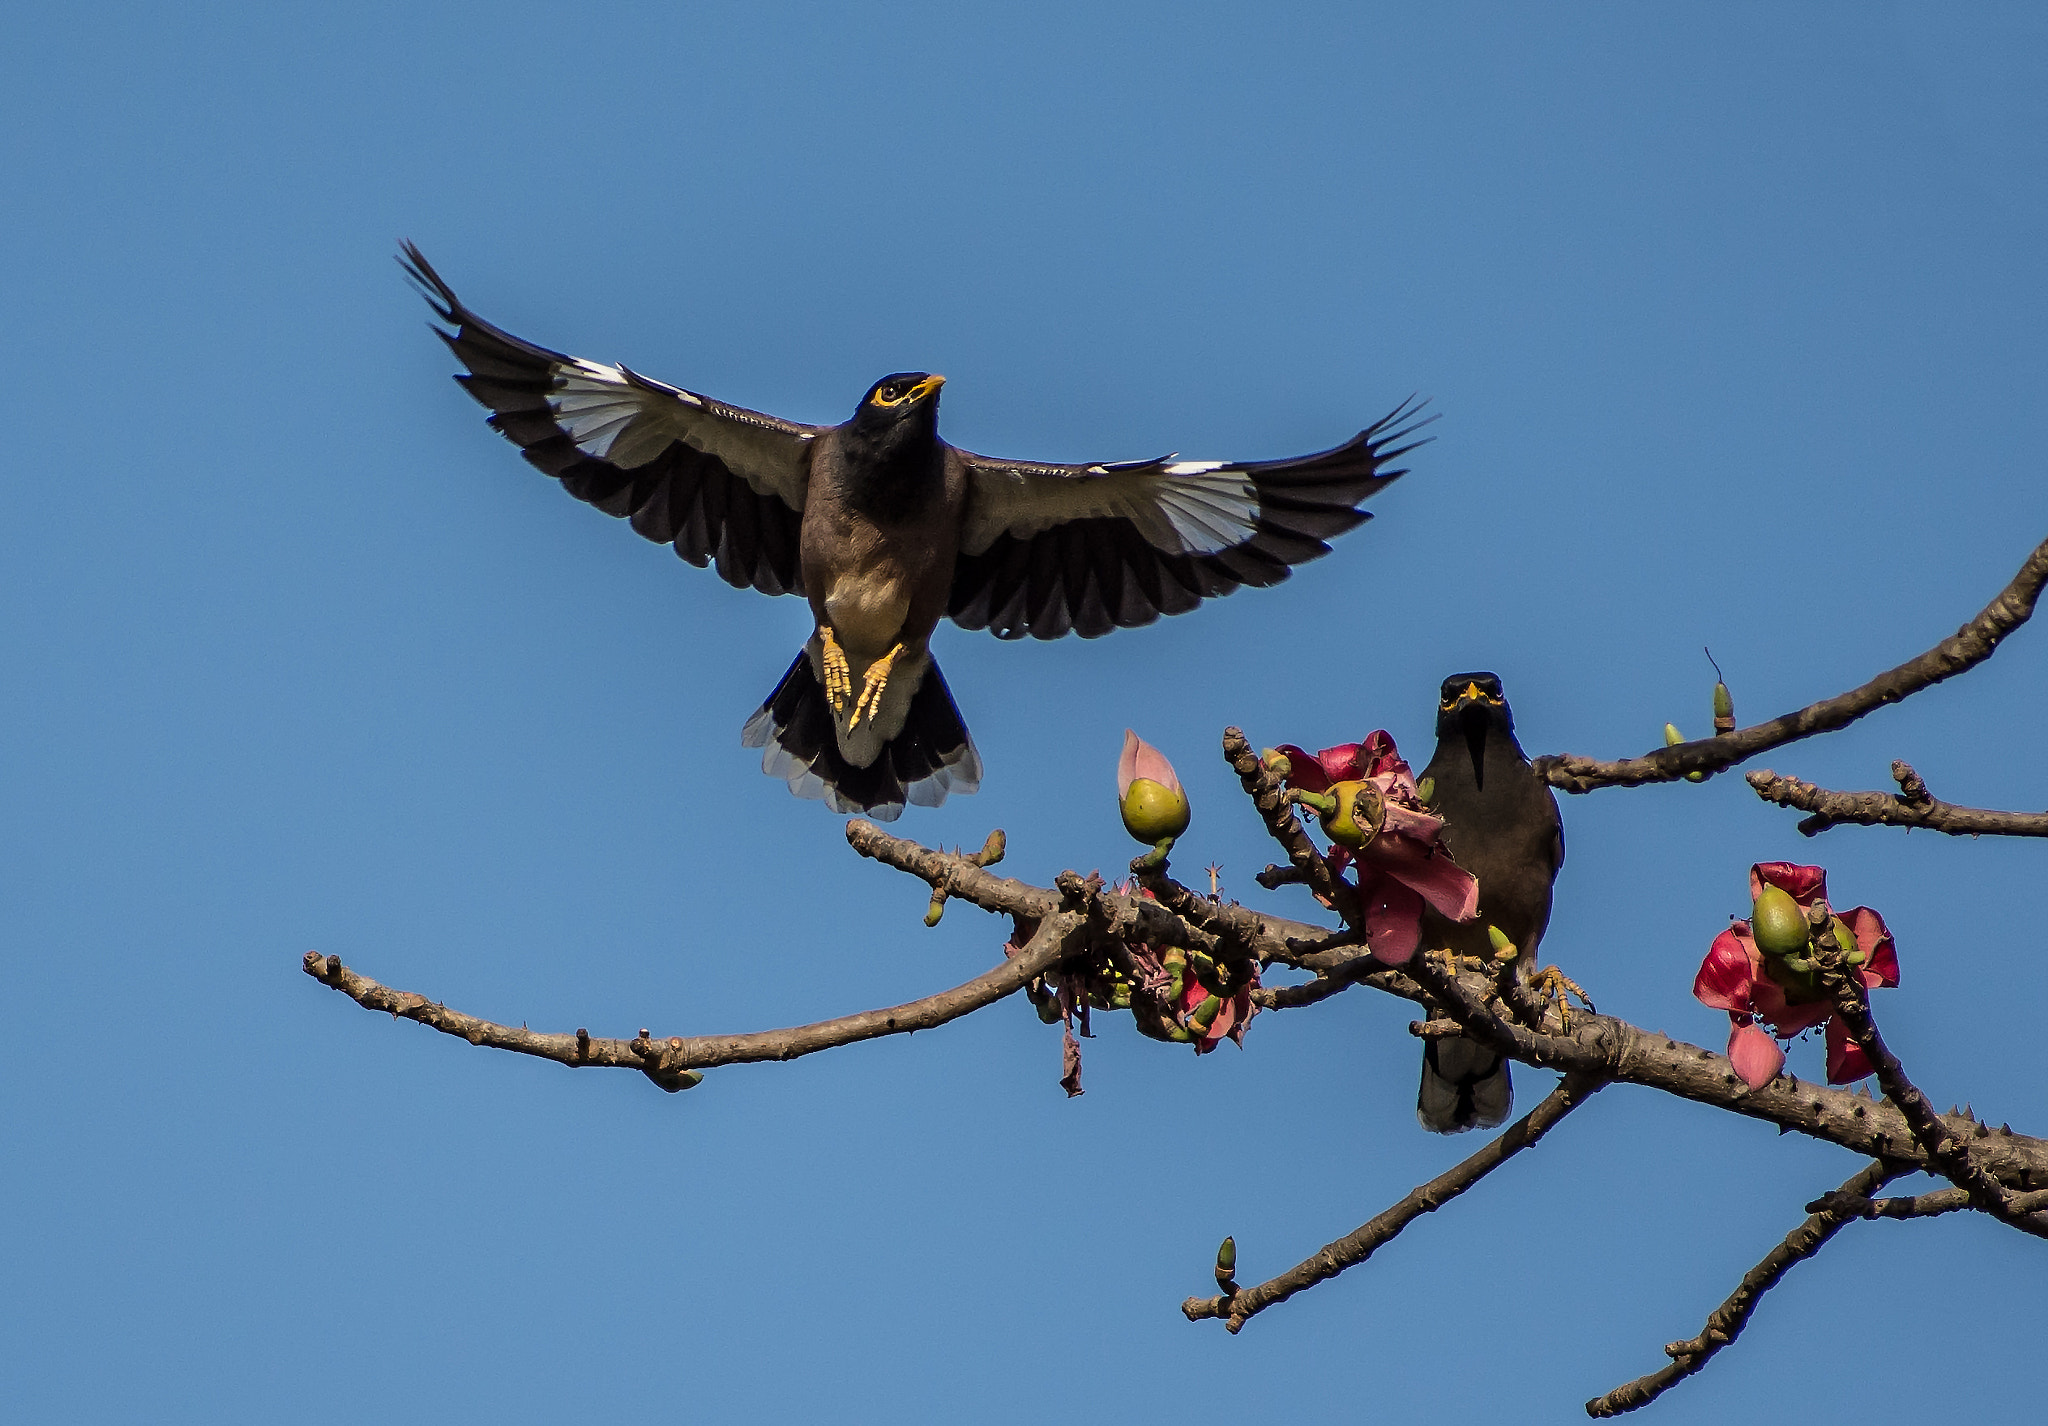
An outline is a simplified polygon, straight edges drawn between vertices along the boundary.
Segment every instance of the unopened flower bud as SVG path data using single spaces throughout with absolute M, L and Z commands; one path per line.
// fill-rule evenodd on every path
M 1731 693 L 1726 683 L 1717 681 L 1714 687 L 1713 700 L 1714 727 L 1717 735 L 1734 731 L 1736 726 Z
M 1139 842 L 1155 845 L 1185 832 L 1190 822 L 1191 808 L 1171 765 L 1163 755 L 1128 730 L 1118 766 L 1118 788 L 1122 820 L 1128 832 Z
M 1215 1278 L 1228 1291 L 1234 1279 L 1236 1260 L 1236 1250 L 1233 1236 L 1227 1236 L 1220 1245 L 1215 1260 Z
M 1505 933 L 1495 926 L 1488 924 L 1487 931 L 1489 942 L 1494 952 L 1494 958 L 1498 961 L 1509 961 L 1515 959 L 1519 953 L 1518 948 Z

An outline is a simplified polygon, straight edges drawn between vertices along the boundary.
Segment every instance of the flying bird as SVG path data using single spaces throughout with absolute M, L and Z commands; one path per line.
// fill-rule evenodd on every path
M 1486 959 L 1493 957 L 1487 927 L 1498 927 L 1519 950 L 1513 973 L 1525 980 L 1550 916 L 1553 884 L 1564 862 L 1564 828 L 1553 792 L 1536 774 L 1515 737 L 1512 714 L 1497 674 L 1478 672 L 1453 675 L 1442 683 L 1437 723 L 1438 747 L 1420 779 L 1431 810 L 1444 818 L 1443 837 L 1454 861 L 1478 879 L 1479 913 L 1475 920 L 1456 924 L 1425 906 L 1422 928 L 1424 949 Z M 1512 1107 L 1512 1088 L 1506 1059 L 1463 1036 L 1426 1041 L 1416 1113 L 1425 1127 L 1441 1134 L 1504 1123 Z M 1560 973 L 1549 970 L 1542 975 L 1567 985 Z
M 401 263 L 449 330 L 435 328 L 467 371 L 455 377 L 491 414 L 487 421 L 570 492 L 737 587 L 807 597 L 815 628 L 787 672 L 743 728 L 742 744 L 764 749 L 763 770 L 834 810 L 893 819 L 906 803 L 930 806 L 979 786 L 982 762 L 928 646 L 940 618 L 1005 639 L 1100 635 L 1192 609 L 1205 598 L 1282 581 L 1294 565 L 1328 553 L 1327 540 L 1371 518 L 1360 505 L 1404 472 L 1387 466 L 1417 444 L 1418 406 L 1411 400 L 1343 445 L 1312 456 L 1256 462 L 1155 460 L 1080 466 L 986 458 L 946 444 L 936 432 L 942 375 L 903 371 L 874 382 L 844 424 L 811 426 L 732 406 L 615 365 L 565 355 L 528 343 L 477 317 L 409 242 Z

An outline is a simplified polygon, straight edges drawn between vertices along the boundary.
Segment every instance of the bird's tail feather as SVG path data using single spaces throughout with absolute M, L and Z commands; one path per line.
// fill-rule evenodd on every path
M 1462 1036 L 1431 1040 L 1425 1043 L 1417 1112 L 1422 1125 L 1435 1133 L 1455 1133 L 1474 1128 L 1493 1128 L 1506 1121 L 1513 1104 L 1508 1064 L 1502 1056 Z
M 785 780 L 795 796 L 823 799 L 834 813 L 864 813 L 882 821 L 895 820 L 906 804 L 938 807 L 950 793 L 970 794 L 978 789 L 982 771 L 978 753 L 935 661 L 929 665 L 912 698 L 902 728 L 867 766 L 856 766 L 845 757 L 837 740 L 831 706 L 806 650 L 798 656 L 762 706 L 748 720 L 742 732 L 742 746 L 765 748 L 763 772 Z

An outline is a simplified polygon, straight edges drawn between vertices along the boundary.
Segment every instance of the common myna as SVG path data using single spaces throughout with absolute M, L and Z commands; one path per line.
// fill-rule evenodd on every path
M 1487 927 L 1498 927 L 1518 949 L 1513 972 L 1524 980 L 1550 916 L 1553 884 L 1564 862 L 1564 837 L 1559 809 L 1548 784 L 1536 776 L 1514 733 L 1512 714 L 1496 674 L 1479 672 L 1454 675 L 1442 683 L 1437 723 L 1437 747 L 1420 780 L 1430 809 L 1445 819 L 1443 837 L 1455 863 L 1478 880 L 1478 918 L 1465 923 L 1452 922 L 1425 906 L 1422 928 L 1424 949 L 1489 960 L 1494 954 Z M 1504 1123 L 1513 1105 L 1508 1063 L 1493 1051 L 1460 1036 L 1426 1041 L 1417 1109 L 1422 1125 L 1441 1134 Z
M 403 264 L 450 331 L 436 329 L 468 371 L 456 378 L 492 414 L 488 421 L 573 494 L 739 586 L 808 597 L 816 628 L 741 737 L 798 796 L 822 797 L 832 810 L 895 818 L 905 803 L 932 806 L 978 787 L 982 763 L 927 644 L 940 617 L 1005 638 L 1094 637 L 1194 608 L 1203 598 L 1282 581 L 1293 565 L 1329 552 L 1326 541 L 1370 518 L 1358 506 L 1404 472 L 1385 467 L 1415 445 L 1416 406 L 1405 404 L 1342 446 L 1310 457 L 1258 462 L 1151 460 L 1118 464 L 1058 465 L 991 459 L 948 446 L 936 433 L 941 376 L 909 371 L 877 380 L 845 424 L 813 427 L 738 408 L 615 366 L 564 355 L 517 339 L 469 311 L 413 245 L 404 245 Z

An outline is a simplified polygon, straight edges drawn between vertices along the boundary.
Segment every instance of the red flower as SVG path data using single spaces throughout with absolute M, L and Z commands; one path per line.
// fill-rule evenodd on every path
M 1381 833 L 1356 853 L 1342 846 L 1332 847 L 1325 858 L 1339 877 L 1350 863 L 1357 862 L 1357 888 L 1364 914 L 1366 941 L 1374 956 L 1387 965 L 1404 964 L 1419 946 L 1421 914 L 1425 903 L 1452 921 L 1469 921 L 1477 917 L 1477 879 L 1454 863 L 1441 838 L 1443 822 L 1423 808 L 1410 765 L 1401 757 L 1390 733 L 1377 729 L 1362 743 L 1338 745 L 1312 755 L 1291 744 L 1275 749 L 1288 758 L 1287 786 L 1318 794 L 1343 781 L 1369 781 L 1377 787 L 1384 799 L 1385 819 Z
M 1732 1025 L 1728 1053 L 1742 1079 L 1756 1089 L 1769 1082 L 1784 1064 L 1783 1052 L 1757 1025 L 1767 1025 L 1779 1040 L 1825 1024 L 1828 1081 L 1847 1084 L 1871 1074 L 1871 1066 L 1835 1016 L 1833 1004 L 1811 976 L 1780 965 L 1776 973 L 1755 943 L 1748 920 L 1737 920 L 1715 938 L 1695 979 L 1694 994 L 1703 1004 L 1729 1012 Z M 1835 914 L 1847 926 L 1864 961 L 1852 969 L 1868 988 L 1897 986 L 1899 971 L 1894 942 L 1880 915 L 1866 906 Z M 1751 867 L 1752 900 L 1768 885 L 1786 891 L 1803 910 L 1827 901 L 1824 869 L 1785 863 L 1763 863 Z

